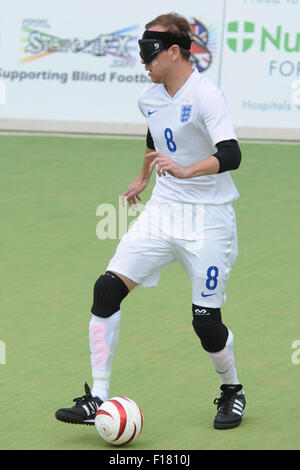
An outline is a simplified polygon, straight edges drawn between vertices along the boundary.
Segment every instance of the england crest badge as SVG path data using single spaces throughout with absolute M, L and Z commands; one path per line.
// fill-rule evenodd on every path
M 181 107 L 181 111 L 180 120 L 182 123 L 187 123 L 191 116 L 192 106 L 193 105 L 184 105 Z

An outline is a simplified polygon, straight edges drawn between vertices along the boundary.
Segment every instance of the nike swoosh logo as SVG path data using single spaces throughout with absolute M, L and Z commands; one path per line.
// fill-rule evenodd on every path
M 216 293 L 209 294 L 205 294 L 203 291 L 201 294 L 202 297 L 206 297 L 215 295 Z
M 159 110 L 149 111 L 148 109 L 148 116 L 152 115 L 153 114 Z

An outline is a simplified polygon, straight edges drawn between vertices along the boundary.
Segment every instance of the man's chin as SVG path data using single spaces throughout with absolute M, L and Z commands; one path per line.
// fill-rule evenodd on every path
M 161 80 L 160 80 L 156 77 L 150 76 L 152 82 L 155 83 L 162 83 Z

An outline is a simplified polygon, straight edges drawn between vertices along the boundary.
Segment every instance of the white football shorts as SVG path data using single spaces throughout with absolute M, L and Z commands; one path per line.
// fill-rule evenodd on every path
M 218 205 L 206 204 L 189 204 L 170 202 L 161 204 L 147 203 L 145 209 L 119 243 L 107 269 L 123 275 L 144 287 L 154 287 L 158 285 L 161 269 L 177 261 L 181 264 L 189 278 L 192 286 L 192 304 L 214 308 L 220 308 L 226 299 L 225 289 L 231 269 L 238 254 L 235 212 L 231 203 Z

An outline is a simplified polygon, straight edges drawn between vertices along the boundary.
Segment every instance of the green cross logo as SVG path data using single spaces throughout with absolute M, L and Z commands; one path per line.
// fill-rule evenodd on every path
M 240 50 L 243 52 L 247 51 L 253 44 L 254 40 L 252 36 L 255 30 L 255 24 L 251 22 L 243 22 L 234 21 L 229 23 L 227 29 L 228 34 L 227 43 L 232 51 L 237 52 Z

